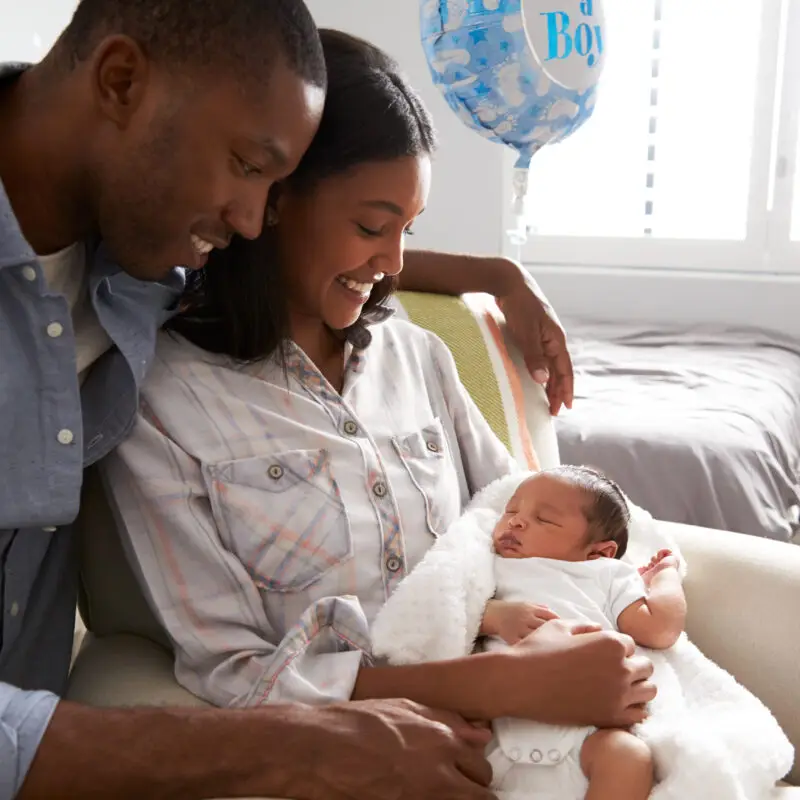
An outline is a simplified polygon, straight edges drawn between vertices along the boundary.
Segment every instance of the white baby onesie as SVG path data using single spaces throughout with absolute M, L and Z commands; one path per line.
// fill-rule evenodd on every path
M 607 630 L 617 630 L 617 618 L 626 608 L 646 595 L 646 589 L 637 569 L 630 564 L 614 559 L 600 558 L 589 561 L 571 562 L 540 558 L 508 559 L 495 556 L 494 565 L 498 600 L 546 605 L 563 620 L 594 623 Z M 583 800 L 588 784 L 580 765 L 580 751 L 584 741 L 596 729 L 589 727 L 560 727 L 513 718 L 502 718 L 493 723 L 495 737 L 489 747 L 488 758 L 494 770 L 493 788 L 499 800 Z M 489 650 L 507 649 L 509 645 L 497 638 L 491 638 L 486 645 Z

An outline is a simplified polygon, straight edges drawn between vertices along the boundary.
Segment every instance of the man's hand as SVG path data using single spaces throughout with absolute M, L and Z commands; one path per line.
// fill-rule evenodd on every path
M 557 415 L 563 405 L 571 409 L 574 396 L 574 381 L 572 361 L 568 350 L 565 332 L 552 308 L 531 276 L 522 267 L 511 262 L 518 274 L 505 294 L 496 297 L 498 305 L 505 317 L 508 328 L 521 350 L 527 367 L 535 381 L 546 388 L 551 414 Z
M 495 600 L 491 600 L 487 605 L 481 625 L 481 634 L 485 636 L 497 636 L 510 645 L 515 645 L 543 625 L 547 621 L 558 619 L 557 615 L 545 606 L 523 603 L 518 603 Z
M 571 408 L 573 400 L 573 371 L 564 331 L 554 311 L 530 274 L 515 261 L 505 258 L 434 253 L 423 251 L 406 251 L 404 259 L 404 268 L 400 278 L 401 290 L 458 295 L 475 292 L 488 294 L 494 297 L 505 316 L 509 330 L 520 348 L 533 378 L 546 388 L 551 414 L 557 414 L 562 405 Z
M 454 714 L 429 710 L 408 701 L 383 701 L 373 700 L 316 708 L 308 719 L 316 729 L 297 742 L 287 739 L 285 761 L 295 759 L 305 774 L 305 781 L 288 787 L 288 795 L 299 800 L 454 800 L 490 800 L 494 795 L 487 789 L 493 774 L 482 752 L 492 736 L 488 730 L 478 728 Z
M 504 685 L 514 687 L 507 715 L 562 725 L 595 725 L 599 727 L 625 727 L 643 721 L 647 716 L 645 705 L 655 697 L 656 687 L 649 681 L 653 671 L 652 663 L 646 657 L 636 656 L 634 642 L 630 637 L 615 632 L 599 631 L 597 626 L 572 624 L 557 620 L 546 623 L 509 652 L 509 657 L 517 660 L 516 664 L 503 671 Z M 535 681 L 526 678 L 536 675 Z

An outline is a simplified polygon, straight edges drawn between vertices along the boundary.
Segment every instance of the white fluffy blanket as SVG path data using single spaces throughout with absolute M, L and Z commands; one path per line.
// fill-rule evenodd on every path
M 790 770 L 794 758 L 793 748 L 769 710 L 729 674 L 706 658 L 684 635 L 670 651 L 651 651 L 659 693 L 648 720 L 634 731 L 652 747 L 659 782 L 650 797 L 654 800 L 757 800 L 771 796 L 773 786 Z M 407 664 L 461 657 L 472 653 L 485 605 L 494 593 L 491 535 L 496 519 L 524 475 L 504 477 L 476 496 L 463 516 L 440 538 L 413 572 L 398 587 L 374 621 L 372 633 L 373 654 L 394 664 Z M 645 564 L 658 549 L 669 548 L 680 557 L 677 547 L 647 512 L 630 504 L 632 521 L 627 559 L 636 565 Z

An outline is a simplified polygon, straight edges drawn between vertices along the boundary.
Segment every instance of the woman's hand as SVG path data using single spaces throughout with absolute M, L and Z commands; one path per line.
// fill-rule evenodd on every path
M 487 605 L 481 625 L 481 634 L 487 636 L 495 636 L 500 638 L 510 645 L 515 645 L 542 626 L 545 622 L 558 619 L 557 615 L 545 606 L 526 603 L 518 603 L 495 600 L 491 600 Z
M 635 645 L 630 637 L 615 632 L 598 630 L 598 626 L 584 625 L 555 620 L 546 623 L 507 653 L 497 654 L 505 659 L 497 662 L 492 678 L 492 689 L 498 698 L 498 715 L 519 717 L 560 725 L 595 725 L 599 727 L 625 727 L 643 721 L 647 715 L 645 705 L 655 697 L 656 687 L 649 681 L 653 671 L 652 663 L 645 657 L 635 655 Z

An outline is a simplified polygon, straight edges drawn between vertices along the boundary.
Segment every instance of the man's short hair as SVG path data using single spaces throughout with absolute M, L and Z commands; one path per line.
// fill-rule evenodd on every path
M 73 64 L 85 60 L 105 35 L 125 34 L 138 42 L 149 58 L 176 68 L 183 66 L 203 66 L 215 69 L 232 67 L 261 81 L 279 53 L 288 66 L 306 82 L 324 89 L 326 80 L 325 61 L 317 30 L 310 12 L 302 0 L 80 0 L 72 19 L 60 39 L 60 45 L 67 47 Z

